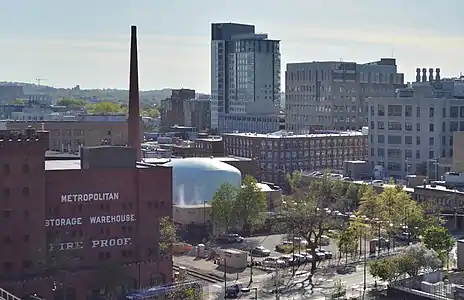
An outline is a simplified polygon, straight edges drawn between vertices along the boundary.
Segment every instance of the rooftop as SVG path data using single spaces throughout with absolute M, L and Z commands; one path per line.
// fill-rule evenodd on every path
M 226 156 L 228 157 L 196 157 L 199 159 L 213 159 L 218 160 L 224 162 L 231 162 L 246 161 L 250 161 L 253 159 L 249 158 L 230 156 Z M 166 163 L 173 160 L 180 160 L 185 158 L 145 158 L 144 161 L 145 163 L 162 164 Z
M 334 137 L 342 137 L 357 136 L 361 136 L 366 135 L 360 131 L 330 131 L 322 132 L 307 134 L 293 134 L 293 132 L 287 132 L 282 130 L 276 132 L 267 134 L 251 133 L 229 133 L 223 134 L 229 136 L 247 137 L 256 138 L 272 138 L 276 139 L 283 138 L 313 138 Z

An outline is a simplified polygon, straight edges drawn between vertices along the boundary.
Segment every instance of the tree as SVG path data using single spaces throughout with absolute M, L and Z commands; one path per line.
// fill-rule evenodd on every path
M 289 186 L 290 192 L 290 194 L 294 194 L 293 193 L 298 191 L 301 186 L 301 179 L 302 175 L 300 171 L 295 171 L 292 173 L 287 173 L 285 176 Z
M 88 105 L 87 110 L 91 113 L 99 114 L 116 113 L 124 113 L 125 111 L 121 106 L 121 105 L 116 103 L 107 101 L 108 102 L 101 102 L 93 104 Z
M 365 216 L 369 219 L 372 220 L 380 215 L 382 208 L 383 208 L 380 199 L 375 191 L 372 186 L 367 186 L 364 191 L 360 199 L 360 203 L 357 211 L 359 216 Z
M 59 106 L 63 106 L 71 109 L 84 108 L 86 104 L 86 101 L 77 99 L 66 98 L 58 101 L 57 104 Z
M 246 176 L 242 182 L 242 185 L 237 194 L 234 209 L 235 217 L 239 224 L 241 224 L 245 235 L 249 235 L 255 226 L 263 223 L 265 219 L 264 213 L 266 212 L 268 206 L 265 193 L 261 191 L 260 187 L 259 187 L 255 178 L 251 176 Z
M 237 196 L 237 188 L 232 185 L 228 183 L 223 183 L 220 187 L 215 193 L 211 202 L 211 210 L 212 218 L 216 225 L 223 229 L 227 232 L 232 225 L 235 220 L 235 214 L 234 212 L 235 208 L 235 204 Z
M 358 189 L 357 185 L 351 182 L 348 187 L 345 193 L 345 197 L 347 201 L 347 209 L 352 209 L 357 207 L 359 203 L 358 196 Z
M 378 259 L 369 262 L 369 271 L 374 278 L 379 279 L 383 281 L 390 282 L 396 280 L 400 274 L 398 273 L 399 269 L 398 265 L 399 261 L 396 257 L 390 257 L 388 258 Z
M 439 255 L 443 263 L 446 263 L 448 266 L 448 260 L 449 254 L 453 248 L 455 244 L 455 240 L 446 228 L 441 226 L 431 226 L 426 228 L 423 234 L 423 242 L 427 248 L 435 250 Z
M 284 232 L 291 232 L 296 236 L 302 237 L 308 242 L 307 249 L 314 258 L 322 237 L 327 230 L 335 227 L 337 223 L 336 217 L 331 212 L 339 209 L 343 204 L 343 187 L 340 181 L 332 179 L 329 174 L 325 174 L 321 179 L 311 183 L 307 191 L 297 193 L 289 197 L 280 213 L 273 220 L 278 228 Z M 317 262 L 313 259 L 310 271 L 307 277 L 301 282 L 304 288 L 306 283 L 312 284 L 312 279 L 317 267 Z
M 171 251 L 174 245 L 179 242 L 179 237 L 178 237 L 176 228 L 173 220 L 169 217 L 165 216 L 160 219 L 160 230 L 159 247 L 162 254 L 165 255 L 172 253 Z
M 175 284 L 167 291 L 165 299 L 168 300 L 176 300 L 180 299 L 185 300 L 198 300 L 203 299 L 202 294 L 202 288 L 200 284 L 196 282 L 180 282 Z
M 358 248 L 359 243 L 358 234 L 355 227 L 354 226 L 350 226 L 346 228 L 339 234 L 339 237 L 337 242 L 337 246 L 340 252 L 344 254 L 346 259 L 346 264 L 348 260 L 348 254 L 352 254 L 356 252 Z
M 161 115 L 160 114 L 159 110 L 155 107 L 147 107 L 142 110 L 142 116 L 146 117 L 157 118 Z

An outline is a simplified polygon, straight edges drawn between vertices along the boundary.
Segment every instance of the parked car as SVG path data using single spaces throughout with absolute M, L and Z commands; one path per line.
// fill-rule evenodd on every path
M 235 284 L 228 286 L 227 285 L 226 292 L 226 298 L 237 298 L 240 294 L 243 287 L 243 284 L 241 283 L 235 283 Z
M 279 252 L 283 252 L 287 249 L 285 248 L 290 248 L 290 249 L 295 245 L 291 242 L 289 241 L 285 241 L 279 244 L 275 247 L 275 251 Z
M 279 260 L 284 261 L 287 266 L 291 265 L 292 257 L 291 255 L 281 255 L 283 256 L 279 256 L 278 259 Z
M 216 241 L 222 243 L 242 243 L 244 240 L 244 238 L 237 234 L 231 233 L 222 235 L 216 238 Z
M 269 256 L 271 253 L 271 251 L 262 246 L 258 246 L 250 250 L 251 254 L 254 256 L 263 256 L 261 257 Z
M 263 260 L 263 266 L 268 267 L 279 268 L 284 267 L 286 266 L 286 262 L 278 259 L 279 258 L 273 257 L 268 257 Z
M 333 258 L 333 254 L 332 252 L 325 249 L 318 249 L 317 251 L 324 254 L 326 259 L 331 259 Z
M 304 264 L 306 261 L 306 257 L 300 254 L 293 254 L 292 256 L 292 260 L 293 264 L 300 265 L 300 264 Z
M 304 239 L 300 237 L 294 237 L 293 240 L 294 245 L 299 245 L 303 247 L 306 247 L 308 244 L 308 242 Z
M 356 272 L 356 267 L 352 266 L 342 266 L 338 267 L 336 271 L 337 271 L 338 274 L 347 274 L 351 273 Z
M 301 255 L 305 257 L 305 261 L 308 262 L 312 262 L 313 258 L 313 257 L 310 253 L 306 252 L 302 252 Z

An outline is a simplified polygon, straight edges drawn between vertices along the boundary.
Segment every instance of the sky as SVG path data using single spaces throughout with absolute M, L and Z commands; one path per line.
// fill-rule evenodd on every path
M 400 71 L 406 74 L 406 80 L 414 81 L 416 67 L 441 67 L 442 76 L 458 76 L 464 69 L 462 52 L 464 48 L 464 20 L 461 16 L 464 11 L 464 0 L 391 0 L 387 1 L 373 0 L 288 0 L 284 1 L 268 0 L 237 0 L 233 1 L 211 0 L 182 1 L 178 0 L 84 0 L 74 1 L 52 0 L 22 0 L 18 1 L 2 1 L 0 13 L 0 81 L 17 81 L 35 83 L 37 78 L 41 78 L 41 84 L 63 87 L 79 85 L 83 88 L 128 88 L 130 25 L 138 25 L 140 88 L 145 90 L 167 88 L 191 88 L 208 94 L 210 90 L 210 34 L 211 22 L 238 22 L 255 24 L 257 32 L 267 32 L 270 38 L 281 40 L 282 71 L 289 62 L 333 60 L 367 62 L 377 60 L 382 57 L 395 57 Z

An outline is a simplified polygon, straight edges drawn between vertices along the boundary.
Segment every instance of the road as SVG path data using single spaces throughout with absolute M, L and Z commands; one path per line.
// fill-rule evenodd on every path
M 363 265 L 359 265 L 356 270 L 356 272 L 344 275 L 338 275 L 332 272 L 325 272 L 319 271 L 314 277 L 315 287 L 312 295 L 309 289 L 302 290 L 300 285 L 295 286 L 293 290 L 287 291 L 279 295 L 281 300 L 288 299 L 288 300 L 292 299 L 296 300 L 301 299 L 325 299 L 325 295 L 329 295 L 331 292 L 335 283 L 339 280 L 346 286 L 347 294 L 349 296 L 358 296 L 363 293 L 364 271 Z M 258 288 L 258 299 L 263 300 L 270 300 L 276 299 L 276 296 L 265 291 L 270 281 L 276 280 L 272 275 L 267 274 L 256 276 L 252 286 Z M 212 284 L 207 287 L 209 298 L 206 299 L 220 299 L 224 290 L 223 284 Z M 285 285 L 290 286 L 294 283 L 300 283 L 307 275 L 303 273 L 298 277 L 294 277 L 293 279 L 289 276 L 284 278 Z M 374 284 L 374 278 L 366 271 L 366 278 L 367 288 L 371 288 Z M 239 299 L 252 299 L 254 295 L 242 295 Z

